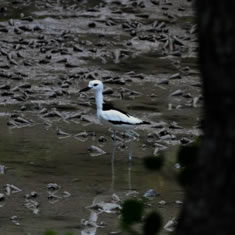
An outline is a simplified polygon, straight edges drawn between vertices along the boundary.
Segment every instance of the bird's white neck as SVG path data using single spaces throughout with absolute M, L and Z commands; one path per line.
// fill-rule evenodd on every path
M 101 110 L 102 112 L 103 102 L 103 95 L 101 90 L 97 92 L 96 95 L 95 99 L 96 99 L 97 112 L 98 114 Z

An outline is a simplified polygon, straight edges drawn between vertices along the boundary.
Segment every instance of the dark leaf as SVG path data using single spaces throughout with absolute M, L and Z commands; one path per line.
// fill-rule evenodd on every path
M 144 164 L 147 169 L 152 170 L 160 170 L 162 167 L 164 163 L 164 156 L 162 153 L 161 155 L 154 157 L 146 157 L 144 160 Z
M 50 230 L 46 232 L 45 231 L 44 235 L 56 235 L 58 234 L 54 231 Z
M 160 230 L 162 225 L 162 220 L 161 216 L 157 213 L 155 212 L 153 212 L 146 217 L 143 229 L 144 231 L 144 235 L 153 235 L 157 234 Z
M 143 215 L 144 207 L 144 203 L 136 200 L 130 199 L 123 202 L 121 213 L 122 215 L 122 226 L 125 228 L 127 228 L 134 223 L 139 222 L 140 222 Z

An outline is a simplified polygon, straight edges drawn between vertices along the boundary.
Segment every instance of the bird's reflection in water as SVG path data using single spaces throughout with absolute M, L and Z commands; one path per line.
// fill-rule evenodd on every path
M 114 193 L 115 193 L 115 160 L 112 159 L 111 164 L 112 182 L 111 180 L 111 192 Z M 132 172 L 132 164 L 128 164 L 127 168 L 128 170 L 128 194 L 132 192 L 132 180 L 131 176 Z
M 95 235 L 97 230 L 97 228 L 102 228 L 104 224 L 98 224 L 98 218 L 99 214 L 104 213 L 115 213 L 121 210 L 119 197 L 115 192 L 115 159 L 116 145 L 114 145 L 112 153 L 111 164 L 111 186 L 108 195 L 107 193 L 102 195 L 102 194 L 98 195 L 93 199 L 92 203 L 88 208 L 90 212 L 90 215 L 88 220 L 82 220 L 81 222 L 84 227 L 85 228 L 81 231 L 81 235 Z M 132 193 L 132 184 L 131 180 L 132 166 L 130 162 L 127 166 L 128 172 L 128 191 L 125 195 Z

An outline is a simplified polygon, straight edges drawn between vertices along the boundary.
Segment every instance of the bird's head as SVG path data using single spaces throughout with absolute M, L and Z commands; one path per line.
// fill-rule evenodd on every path
M 83 89 L 79 91 L 81 92 L 85 92 L 90 90 L 94 92 L 101 91 L 103 91 L 103 83 L 99 80 L 93 80 L 89 82 L 88 87 L 87 87 Z

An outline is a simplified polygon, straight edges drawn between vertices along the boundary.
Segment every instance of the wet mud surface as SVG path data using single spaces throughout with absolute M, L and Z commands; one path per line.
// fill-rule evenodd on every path
M 0 210 L 0 234 L 41 234 L 49 228 L 61 233 L 70 232 L 77 234 L 118 234 L 121 230 L 119 224 L 119 215 L 121 200 L 132 197 L 142 197 L 150 188 L 161 194 L 148 200 L 145 206 L 163 213 L 164 225 L 175 217 L 182 205 L 183 191 L 176 181 L 177 164 L 175 159 L 177 147 L 181 144 L 188 144 L 200 134 L 199 123 L 202 100 L 196 54 L 197 46 L 191 2 L 186 0 L 170 1 L 164 0 L 74 1 L 57 0 L 39 1 L 27 1 L 20 0 L 0 1 Z M 138 117 L 152 123 L 135 130 L 137 134 L 133 153 L 134 163 L 130 167 L 127 162 L 128 156 L 129 138 L 122 132 L 118 133 L 119 141 L 115 157 L 115 162 L 111 163 L 112 143 L 112 131 L 97 122 L 94 98 L 90 93 L 80 95 L 78 91 L 94 79 L 101 79 L 105 86 L 104 96 L 106 100 Z M 163 170 L 158 173 L 151 173 L 144 169 L 141 159 L 150 155 L 158 155 L 161 151 L 165 153 L 167 161 Z M 168 234 L 164 228 L 160 234 Z

